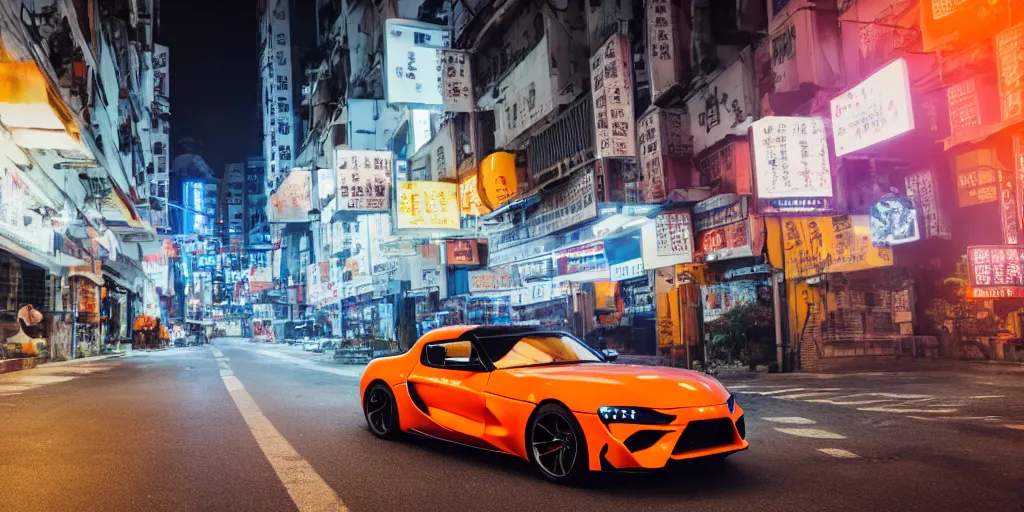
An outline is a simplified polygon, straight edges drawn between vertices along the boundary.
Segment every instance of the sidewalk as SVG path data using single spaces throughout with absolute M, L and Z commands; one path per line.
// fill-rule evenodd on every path
M 38 358 L 23 358 L 0 360 L 0 375 L 39 368 L 51 368 L 68 366 L 100 361 L 113 358 L 125 357 L 126 353 L 116 353 L 64 361 L 45 363 L 40 363 Z

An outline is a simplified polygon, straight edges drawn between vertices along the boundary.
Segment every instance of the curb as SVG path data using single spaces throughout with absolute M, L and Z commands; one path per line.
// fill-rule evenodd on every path
M 110 359 L 126 357 L 127 353 L 119 353 L 117 354 L 108 354 L 70 360 L 39 364 L 35 367 L 42 368 L 55 367 L 70 366 L 92 362 L 100 361 Z

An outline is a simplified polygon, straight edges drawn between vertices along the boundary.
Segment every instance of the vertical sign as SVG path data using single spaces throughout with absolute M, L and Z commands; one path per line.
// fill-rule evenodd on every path
M 679 82 L 677 59 L 676 36 L 674 28 L 674 9 L 670 0 L 647 0 L 646 14 L 648 39 L 647 44 L 648 60 L 651 88 L 651 96 L 655 98 L 668 89 Z
M 1017 212 L 1018 218 L 1021 223 L 1022 227 L 1024 227 L 1024 197 L 1024 133 L 1016 133 L 1012 135 L 1013 147 L 1014 170 L 1016 178 L 1015 182 L 1017 195 L 1016 197 L 1018 210 Z
M 467 52 L 455 50 L 443 50 L 440 52 L 443 69 L 443 107 L 445 112 L 473 112 L 473 105 L 470 59 Z
M 919 216 L 919 224 L 923 238 L 947 238 L 946 227 L 942 215 L 935 187 L 934 176 L 932 170 L 925 170 L 906 175 L 905 184 L 907 194 Z
M 667 212 L 657 216 L 655 220 L 656 232 L 657 255 L 660 257 L 692 254 L 693 250 L 692 231 L 690 213 L 681 211 Z
M 385 95 L 388 104 L 403 104 L 418 107 L 443 105 L 443 68 L 438 50 L 447 49 L 450 45 L 450 32 L 447 27 L 402 19 L 387 19 L 385 23 L 384 43 Z
M 616 34 L 607 40 L 591 59 L 591 74 L 594 108 L 594 116 L 598 157 L 636 157 L 632 82 L 630 60 L 630 47 L 628 39 L 620 34 Z
M 948 87 L 947 94 L 951 133 L 955 134 L 972 127 L 980 126 L 982 123 L 976 78 L 971 78 Z
M 639 157 L 641 170 L 642 196 L 644 202 L 653 203 L 664 202 L 671 187 L 678 184 L 670 182 L 665 173 L 674 174 L 676 170 L 670 159 L 684 157 L 692 154 L 692 146 L 688 144 L 689 137 L 683 122 L 683 115 L 677 112 L 655 109 L 642 116 L 638 122 Z
M 1018 245 L 1020 237 L 1020 229 L 1019 206 L 1017 202 L 1017 185 L 1015 182 L 1015 173 L 1001 171 L 998 173 L 999 179 L 999 193 L 1000 213 L 1004 243 L 1010 245 Z
M 1000 101 L 1002 119 L 1007 120 L 1024 115 L 1024 22 L 999 33 L 995 39 L 995 45 L 1001 102 Z

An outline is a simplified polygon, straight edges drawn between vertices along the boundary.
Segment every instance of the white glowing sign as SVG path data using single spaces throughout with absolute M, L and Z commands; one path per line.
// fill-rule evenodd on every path
M 447 27 L 400 19 L 388 19 L 385 23 L 385 45 L 384 60 L 385 93 L 388 104 L 402 104 L 424 106 L 439 106 L 443 105 L 441 63 L 438 50 L 450 47 L 450 32 Z
M 829 206 L 833 193 L 830 165 L 823 119 L 807 117 L 769 117 L 760 119 L 751 125 L 752 141 L 756 178 L 757 195 L 759 200 L 770 200 L 773 209 L 779 211 L 792 211 L 824 209 Z
M 831 101 L 832 128 L 837 156 L 842 156 L 887 140 L 914 129 L 914 119 L 907 63 L 901 58 L 884 67 L 856 86 Z

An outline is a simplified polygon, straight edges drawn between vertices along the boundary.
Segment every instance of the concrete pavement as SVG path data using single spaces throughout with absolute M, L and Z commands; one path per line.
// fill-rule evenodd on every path
M 104 362 L 113 366 L 98 372 L 0 397 L 0 482 L 0 511 L 320 510 L 387 511 L 580 510 L 840 510 L 1021 510 L 1024 503 L 1024 431 L 1006 427 L 1016 423 L 1021 387 L 1008 381 L 931 382 L 911 376 L 740 378 L 725 379 L 739 394 L 747 413 L 751 450 L 734 456 L 721 466 L 689 465 L 659 474 L 601 474 L 585 488 L 563 488 L 545 483 L 524 461 L 425 440 L 383 442 L 369 435 L 358 402 L 358 369 L 275 357 L 264 346 L 219 339 L 212 347 L 178 349 Z M 902 406 L 889 409 L 958 409 L 932 415 L 871 410 L 849 404 L 858 393 L 927 394 L 943 405 L 966 398 L 967 405 L 952 407 Z M 837 387 L 832 403 L 797 396 Z M 1008 420 L 942 419 L 937 417 L 995 416 Z

